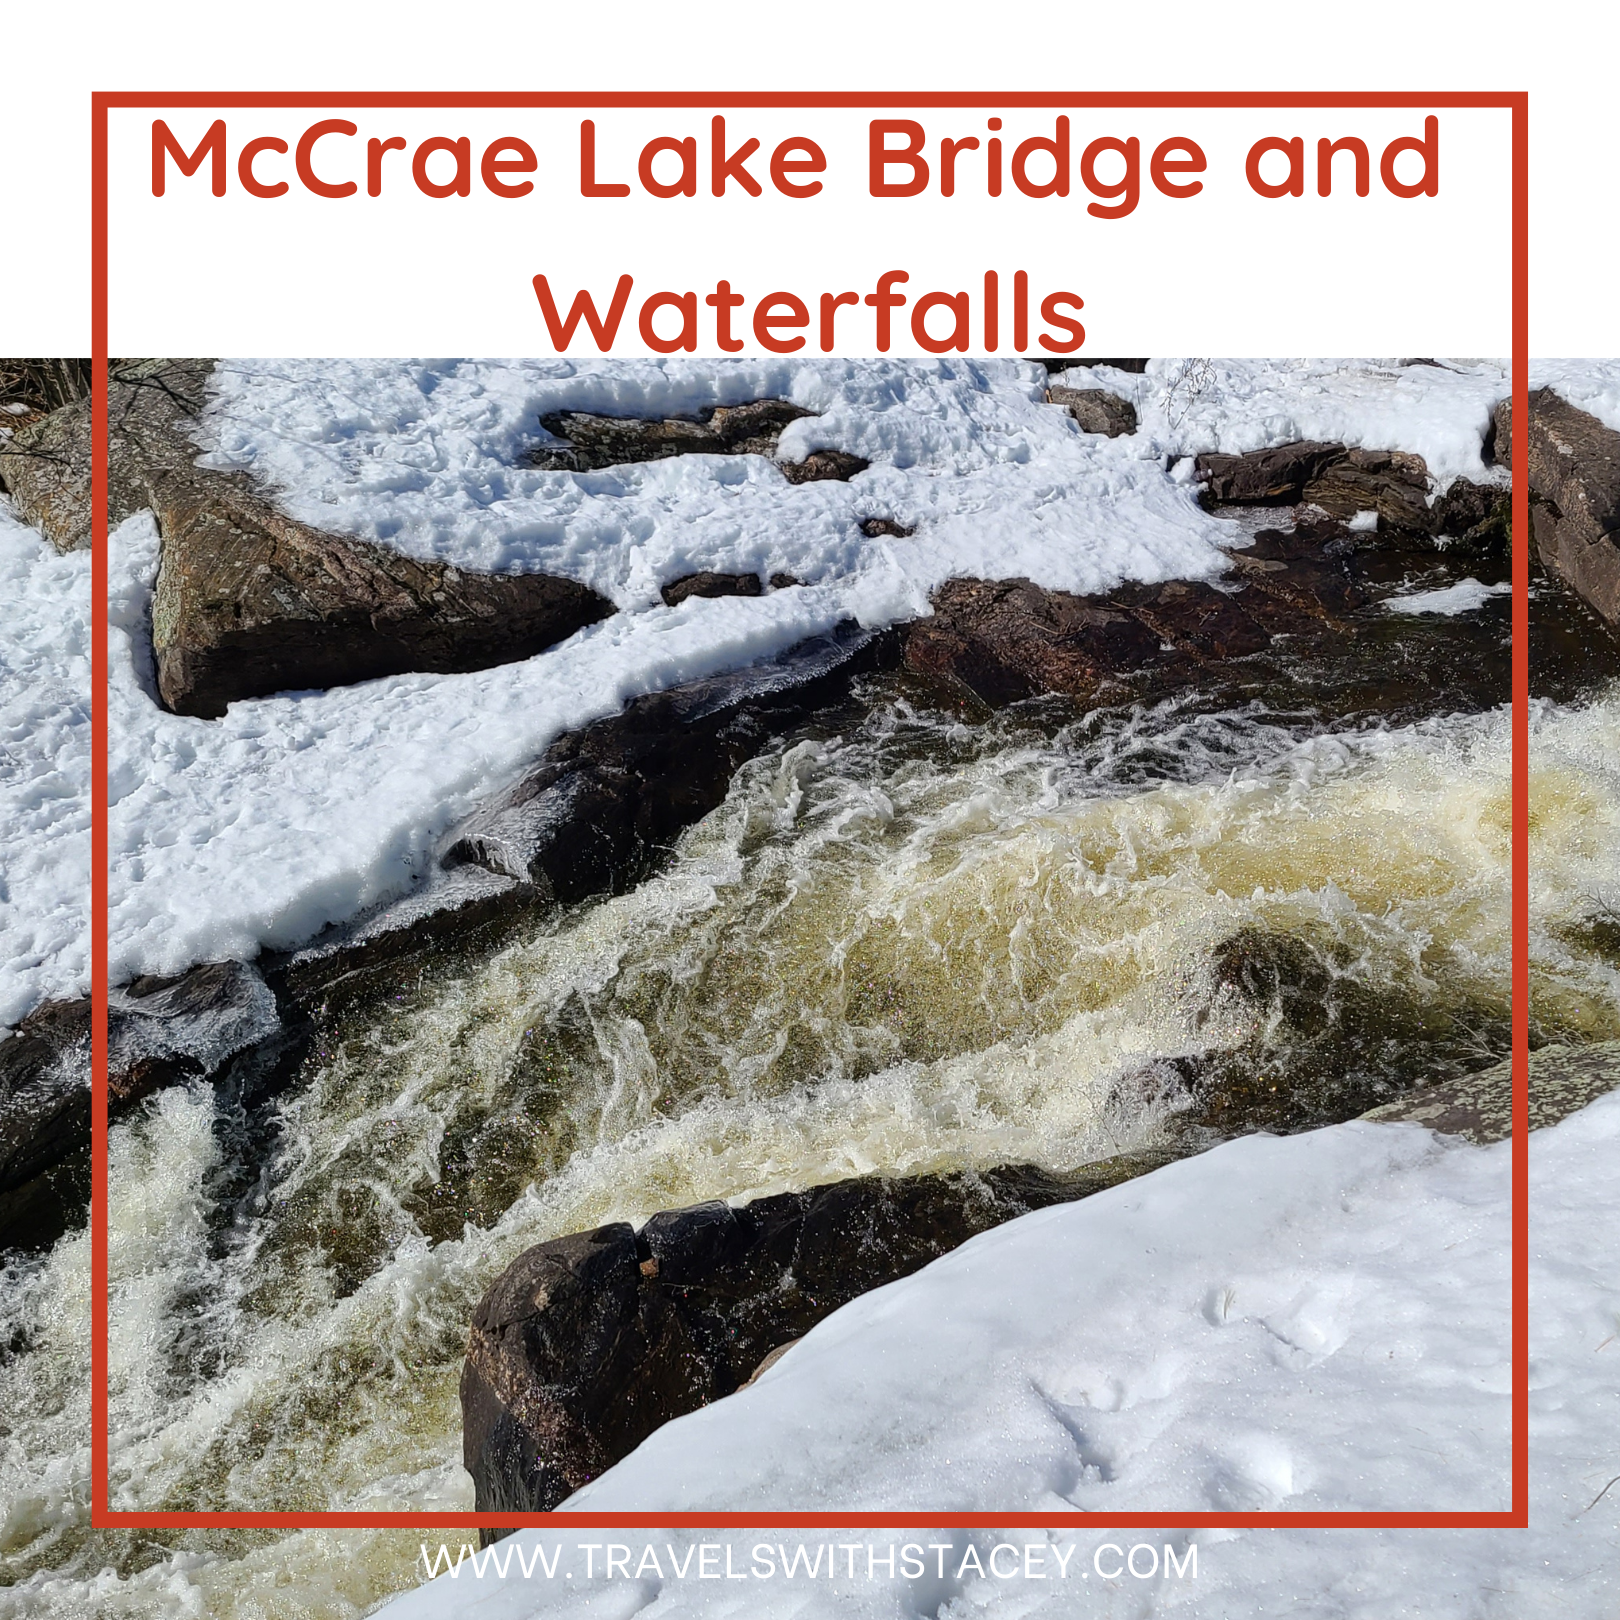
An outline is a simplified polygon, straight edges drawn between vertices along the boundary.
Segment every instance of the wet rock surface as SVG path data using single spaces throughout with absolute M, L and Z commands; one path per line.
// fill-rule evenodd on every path
M 1569 586 L 1613 629 L 1620 630 L 1620 435 L 1548 389 L 1531 392 L 1526 428 L 1533 537 L 1541 563 Z M 1496 412 L 1496 454 L 1501 461 L 1510 458 L 1515 427 L 1511 400 L 1505 400 Z
M 584 585 L 541 574 L 479 574 L 406 557 L 386 547 L 334 536 L 287 518 L 238 480 L 186 470 L 160 474 L 148 488 L 164 545 L 153 601 L 153 638 L 161 696 L 176 713 L 216 718 L 234 701 L 290 690 L 323 689 L 405 672 L 462 673 L 533 656 L 613 612 L 611 603 Z
M 1079 596 L 1038 586 L 1027 580 L 951 579 L 933 595 L 934 617 L 914 622 L 906 631 L 906 663 L 918 673 L 958 680 L 987 702 L 1001 704 L 1046 691 L 1087 699 L 1111 681 L 1153 668 L 1167 678 L 1197 679 L 1202 665 L 1244 658 L 1270 647 L 1275 635 L 1295 632 L 1302 617 L 1332 622 L 1363 604 L 1364 594 L 1350 536 L 1337 525 L 1314 525 L 1283 531 L 1263 531 L 1244 552 L 1234 553 L 1235 579 L 1221 582 L 1175 581 L 1156 586 L 1127 585 L 1097 596 Z
M 1176 1137 L 1206 1143 L 1258 1130 L 1292 1133 L 1342 1121 L 1415 1088 L 1474 1073 L 1508 1047 L 1511 1031 L 1504 1012 L 1451 993 L 1442 997 L 1392 991 L 1361 978 L 1342 944 L 1304 929 L 1290 934 L 1249 927 L 1222 941 L 1211 954 L 1206 1017 L 1220 1004 L 1241 1008 L 1252 1030 L 1246 1038 L 1201 1057 L 1168 1060 L 1120 1082 L 1173 1099 Z
M 109 1011 L 109 1102 L 115 1113 L 159 1087 L 192 1078 L 214 1076 L 233 1056 L 277 1036 L 282 1023 L 274 994 L 253 965 L 227 961 L 201 965 L 173 978 L 141 977 L 111 992 Z
M 44 1003 L 19 1023 L 7 1039 L 0 1040 L 0 1248 L 44 1246 L 55 1240 L 81 1207 L 88 1192 L 86 1154 L 89 1138 L 90 1007 L 87 1000 Z
M 736 768 L 779 734 L 846 694 L 854 677 L 895 661 L 894 638 L 849 627 L 807 642 L 770 664 L 637 699 L 620 714 L 558 740 L 535 771 L 461 823 L 447 838 L 443 861 L 450 866 L 470 863 L 523 882 L 564 903 L 633 885 L 667 850 L 678 833 L 722 802 Z
M 547 1511 L 629 1452 L 660 1425 L 739 1389 L 769 1355 L 863 1292 L 908 1275 L 977 1233 L 1032 1210 L 1086 1196 L 1168 1162 L 1168 1154 L 1144 1153 L 1103 1161 L 1061 1178 L 1027 1165 L 969 1174 L 903 1178 L 867 1177 L 754 1201 L 735 1209 L 716 1202 L 654 1216 L 639 1232 L 622 1223 L 541 1243 L 520 1256 L 490 1288 L 473 1319 L 461 1384 L 464 1464 L 474 1478 L 478 1511 Z

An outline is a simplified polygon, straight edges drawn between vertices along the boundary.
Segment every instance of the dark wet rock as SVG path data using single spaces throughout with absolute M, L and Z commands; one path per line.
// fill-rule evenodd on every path
M 1417 1089 L 1392 1103 L 1374 1109 L 1361 1117 L 1378 1122 L 1415 1122 L 1441 1133 L 1459 1135 L 1481 1145 L 1506 1140 L 1513 1132 L 1513 1062 L 1506 1060 L 1478 1073 Z M 1620 1088 L 1620 1040 L 1582 1046 L 1547 1045 L 1530 1053 L 1528 1086 L 1529 1128 L 1536 1131 L 1554 1125 L 1606 1094 Z
M 762 594 L 762 586 L 758 575 L 754 573 L 721 573 L 709 571 L 701 571 L 672 581 L 661 588 L 661 596 L 667 606 L 675 607 L 690 597 L 713 598 L 732 596 L 756 597 Z
M 1440 539 L 1476 553 L 1494 554 L 1505 550 L 1511 521 L 1511 495 L 1505 487 L 1457 478 L 1444 494 L 1430 500 L 1431 481 L 1423 457 L 1408 452 L 1371 450 L 1304 441 L 1238 456 L 1200 455 L 1196 462 L 1203 503 L 1211 509 L 1236 505 L 1296 504 L 1345 522 L 1362 512 L 1377 512 L 1379 533 L 1407 542 Z
M 83 1153 L 89 1138 L 91 1009 L 87 1000 L 44 1003 L 23 1019 L 0 1045 L 0 1248 L 42 1246 L 58 1237 L 82 1201 L 83 1189 L 66 1187 L 59 1173 L 68 1160 Z
M 213 718 L 234 701 L 290 690 L 322 689 L 407 672 L 462 673 L 531 657 L 613 612 L 611 604 L 583 584 L 539 574 L 466 573 L 441 562 L 419 562 L 382 546 L 330 535 L 286 517 L 237 479 L 187 470 L 158 474 L 148 491 L 162 537 L 162 559 L 154 594 L 152 617 L 159 689 L 166 704 L 177 713 Z
M 109 375 L 108 521 L 112 527 L 147 505 L 147 483 L 153 474 L 189 466 L 198 452 L 187 429 L 202 405 L 213 360 L 139 360 L 120 363 Z M 50 414 L 0 445 L 0 479 L 24 521 L 40 529 L 59 551 L 88 548 L 93 532 L 91 493 L 92 401 L 86 396 Z
M 1341 520 L 1347 520 L 1362 511 L 1376 510 L 1381 527 L 1409 533 L 1428 534 L 1433 527 L 1428 502 L 1429 478 L 1423 457 L 1405 452 L 1350 449 L 1323 468 L 1303 486 L 1302 499 Z
M 1527 441 L 1532 527 L 1538 556 L 1545 567 L 1569 585 L 1613 629 L 1620 629 L 1620 435 L 1547 388 L 1530 393 Z M 1495 412 L 1497 460 L 1509 463 L 1514 430 L 1511 400 L 1504 400 Z
M 474 1480 L 479 1512 L 546 1512 L 625 1455 L 659 1426 L 741 1388 L 767 1358 L 858 1295 L 909 1274 L 978 1233 L 1029 1211 L 1086 1196 L 1166 1163 L 1170 1155 L 1154 1151 L 1103 1161 L 1061 1178 L 1031 1166 L 899 1179 L 867 1177 L 758 1200 L 736 1209 L 716 1202 L 655 1216 L 639 1231 L 620 1223 L 542 1243 L 516 1259 L 487 1292 L 473 1319 L 461 1385 L 464 1463 Z
M 893 661 L 893 639 L 847 625 L 831 635 L 811 639 L 769 664 L 639 698 L 619 714 L 558 740 L 535 771 L 462 822 L 446 839 L 445 865 L 470 863 L 530 884 L 562 903 L 633 885 L 669 848 L 678 834 L 722 802 L 736 768 L 817 708 L 844 696 L 853 677 Z
M 267 954 L 262 963 L 264 974 L 284 1002 L 302 1013 L 317 1013 L 394 986 L 415 985 L 428 954 L 492 947 L 514 927 L 543 910 L 543 897 L 530 885 L 469 864 L 449 870 L 435 870 L 410 892 L 371 908 L 347 922 L 329 927 L 296 951 Z
M 906 627 L 905 664 L 919 674 L 958 681 L 990 704 L 1003 704 L 1046 692 L 1087 699 L 1109 682 L 1149 669 L 1198 681 L 1201 668 L 1250 656 L 1269 647 L 1276 634 L 1296 632 L 1303 617 L 1334 623 L 1365 600 L 1355 576 L 1355 548 L 1341 525 L 1324 523 L 1283 531 L 1263 531 L 1249 548 L 1234 552 L 1231 582 L 1173 581 L 1155 585 L 1125 584 L 1107 593 L 1084 597 L 1038 586 L 1027 580 L 949 580 L 932 595 L 933 615 Z
M 1243 454 L 1205 453 L 1195 458 L 1195 476 L 1201 487 L 1201 496 L 1207 506 L 1297 505 L 1303 498 L 1306 486 L 1348 453 L 1344 444 L 1310 441 L 1300 441 Z
M 1111 367 L 1125 372 L 1139 374 L 1144 373 L 1148 363 L 1148 359 L 1090 358 L 1069 357 L 1054 359 L 1042 358 L 1038 363 L 1042 364 L 1049 374 L 1059 374 L 1072 368 Z
M 866 460 L 842 451 L 824 449 L 815 451 L 799 462 L 777 462 L 778 466 L 790 483 L 797 484 L 826 480 L 847 481 L 870 466 Z
M 615 417 L 583 412 L 543 413 L 540 424 L 561 443 L 534 447 L 526 458 L 531 465 L 553 470 L 586 471 L 671 458 L 683 454 L 760 455 L 774 460 L 783 427 L 813 413 L 783 400 L 765 399 L 728 407 L 716 407 L 698 416 L 655 419 Z
M 800 586 L 804 583 L 794 575 L 784 572 L 771 573 L 768 584 L 772 590 L 786 589 Z
M 1114 437 L 1134 434 L 1138 425 L 1137 411 L 1132 403 L 1106 390 L 1054 386 L 1048 389 L 1047 398 L 1049 403 L 1064 407 L 1083 432 Z
M 1368 982 L 1342 941 L 1248 926 L 1221 942 L 1210 955 L 1205 1018 L 1222 1009 L 1247 1016 L 1252 1032 L 1236 1045 L 1173 1062 L 1177 1128 L 1197 1140 L 1222 1139 L 1258 1130 L 1292 1132 L 1343 1121 L 1418 1087 L 1470 1073 L 1500 1052 L 1510 1035 L 1507 1017 L 1495 1004 L 1473 1002 L 1454 987 L 1433 995 L 1420 986 Z
M 1436 536 L 1442 538 L 1447 548 L 1483 555 L 1505 554 L 1509 549 L 1512 524 L 1512 497 L 1510 489 L 1496 485 L 1479 485 L 1459 475 L 1431 510 L 1432 530 Z
M 901 524 L 891 518 L 873 517 L 862 520 L 859 525 L 860 531 L 867 538 L 891 537 L 896 538 L 908 538 L 914 535 L 916 529 Z
M 908 626 L 905 641 L 905 664 L 919 674 L 957 679 L 988 703 L 1008 703 L 1041 691 L 1087 696 L 1113 673 L 1141 668 L 1160 653 L 1162 635 L 1137 615 L 1104 601 L 1041 588 L 1026 579 L 996 581 L 958 579 L 945 582 L 933 595 L 934 615 Z
M 116 1111 L 161 1087 L 190 1078 L 212 1077 L 232 1056 L 275 1037 L 282 1027 L 276 997 L 253 965 L 229 961 L 199 965 L 173 978 L 141 977 L 111 992 L 108 1029 L 109 1101 Z

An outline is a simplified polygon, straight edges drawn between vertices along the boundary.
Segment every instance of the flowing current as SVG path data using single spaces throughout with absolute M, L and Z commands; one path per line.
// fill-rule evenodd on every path
M 167 1510 L 469 1509 L 456 1390 L 468 1320 L 485 1287 L 520 1250 L 547 1236 L 714 1197 L 743 1198 L 874 1170 L 912 1172 L 1033 1160 L 1056 1170 L 1162 1140 L 1187 1124 L 1174 1066 L 1225 1064 L 1260 1092 L 1340 1086 L 1369 1106 L 1383 1087 L 1482 1067 L 1503 1054 L 1508 1026 L 1509 725 L 1506 711 L 1323 735 L 1261 711 L 1115 710 L 1057 729 L 1015 711 L 972 727 L 911 706 L 897 689 L 843 736 L 800 735 L 742 770 L 725 804 L 685 835 L 667 868 L 629 894 L 579 908 L 480 957 L 446 961 L 409 996 L 340 1024 L 294 1088 L 255 1120 L 224 1118 L 209 1087 L 164 1091 L 112 1133 L 112 1504 Z M 4 1614 L 345 1616 L 408 1584 L 421 1532 L 91 1532 L 88 1528 L 88 1239 L 70 1233 L 49 1255 L 13 1266 L 0 1293 Z M 1620 1037 L 1620 687 L 1576 705 L 1541 704 L 1533 714 L 1531 969 L 1538 1039 Z M 1329 1036 L 1294 1027 L 1279 1001 L 1241 992 L 1219 966 L 1233 939 L 1295 941 L 1335 1011 Z

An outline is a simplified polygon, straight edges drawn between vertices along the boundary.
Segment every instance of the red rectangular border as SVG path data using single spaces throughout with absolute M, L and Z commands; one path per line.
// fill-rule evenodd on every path
M 1500 1512 L 1163 1513 L 1106 1515 L 1085 1512 L 981 1514 L 729 1512 L 596 1514 L 133 1512 L 110 1509 L 108 1357 L 108 825 L 108 728 L 105 702 L 93 710 L 92 794 L 98 813 L 92 833 L 92 1345 L 91 1524 L 93 1528 L 702 1528 L 1034 1528 L 1083 1525 L 1093 1529 L 1251 1528 L 1524 1528 L 1528 1526 L 1528 611 L 1529 553 L 1527 438 L 1521 431 L 1513 439 L 1511 992 L 1513 1078 L 1511 1296 L 1511 1509 Z M 1526 421 L 1528 403 L 1528 92 L 891 92 L 407 92 L 181 92 L 96 92 L 92 96 L 93 581 L 99 602 L 107 602 L 108 111 L 115 107 L 355 107 L 473 108 L 640 107 L 952 107 L 1053 106 L 1081 108 L 1497 108 L 1511 111 L 1512 407 L 1515 421 Z M 105 694 L 109 678 L 108 623 L 100 613 L 92 631 L 92 688 Z

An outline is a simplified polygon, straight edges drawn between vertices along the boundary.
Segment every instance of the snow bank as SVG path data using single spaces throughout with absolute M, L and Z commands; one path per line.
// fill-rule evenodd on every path
M 88 913 L 90 870 L 90 660 L 89 643 L 90 555 L 84 551 L 59 556 L 34 530 L 19 523 L 0 496 L 0 595 L 6 603 L 0 622 L 0 844 L 0 1030 L 12 1025 L 43 1000 L 80 995 L 88 990 Z
M 942 1508 L 983 1511 L 1490 1509 L 1508 1505 L 1508 1144 L 1482 1150 L 1411 1127 L 1353 1123 L 1295 1138 L 1241 1140 L 1084 1202 L 1019 1219 L 827 1319 L 749 1390 L 668 1426 L 568 1503 L 570 1510 Z M 1420 1614 L 1427 1620 L 1469 1620 L 1486 1613 L 1601 1620 L 1615 1612 L 1617 1502 L 1590 1504 L 1620 1464 L 1620 1396 L 1604 1356 L 1617 1342 L 1613 1278 L 1620 1263 L 1620 1229 L 1609 1215 L 1620 1126 L 1619 1094 L 1532 1138 L 1531 1527 L 1525 1531 L 1044 1532 L 1054 1549 L 1074 1549 L 1068 1581 L 954 1572 L 972 1544 L 982 1566 L 994 1532 L 600 1532 L 561 1538 L 556 1579 L 442 1578 L 385 1608 L 390 1620 L 474 1612 L 490 1620 L 545 1614 L 749 1615 L 760 1616 L 1072 1615 L 1084 1579 L 1085 1613 L 1123 1617 L 1218 1613 L 1226 1620 Z M 815 1581 L 621 1580 L 583 1580 L 585 1540 L 685 1547 L 698 1540 L 731 1545 L 740 1571 L 760 1540 L 950 1544 L 947 1579 L 903 1580 L 879 1576 Z M 1089 1573 L 1100 1542 L 1199 1544 L 1198 1580 L 1101 1578 Z M 559 1537 L 522 1532 L 516 1548 L 559 1547 Z

